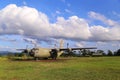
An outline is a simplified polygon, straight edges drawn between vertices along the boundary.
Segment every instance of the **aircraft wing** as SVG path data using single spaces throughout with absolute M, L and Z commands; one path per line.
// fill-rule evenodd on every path
M 85 47 L 87 48 L 66 48 L 60 49 L 60 51 L 71 50 L 76 50 L 89 49 L 97 49 L 97 47 L 87 47 L 89 48 Z

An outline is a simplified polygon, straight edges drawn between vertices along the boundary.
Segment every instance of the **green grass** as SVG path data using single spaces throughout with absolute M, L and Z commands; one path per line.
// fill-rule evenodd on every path
M 55 61 L 49 61 L 51 62 L 45 61 L 14 61 L 8 60 L 4 58 L 0 58 L 0 80 L 120 80 L 120 57 L 76 57 L 78 58 L 73 58 L 65 59 L 63 58 L 59 60 Z

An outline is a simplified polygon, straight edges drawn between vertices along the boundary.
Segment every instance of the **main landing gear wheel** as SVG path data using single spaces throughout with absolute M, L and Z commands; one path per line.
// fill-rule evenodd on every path
M 34 61 L 35 59 L 36 61 L 40 59 L 38 57 L 34 57 Z

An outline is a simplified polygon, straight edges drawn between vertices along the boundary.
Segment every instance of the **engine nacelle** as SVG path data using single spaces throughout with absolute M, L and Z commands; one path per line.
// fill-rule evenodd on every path
M 51 57 L 52 59 L 56 59 L 58 55 L 58 51 L 59 52 L 57 49 L 53 49 L 50 51 Z
M 72 52 L 72 49 L 70 48 L 69 47 L 67 51 L 69 52 Z

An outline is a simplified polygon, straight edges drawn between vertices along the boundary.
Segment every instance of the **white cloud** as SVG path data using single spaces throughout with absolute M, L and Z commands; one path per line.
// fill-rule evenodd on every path
M 28 4 L 24 1 L 23 0 L 23 5 L 27 5 Z
M 40 40 L 49 40 L 51 38 L 57 38 L 74 39 L 80 39 L 85 40 L 89 38 L 89 36 L 91 36 L 87 22 L 83 19 L 76 16 L 72 16 L 67 19 L 65 19 L 62 17 L 58 17 L 57 22 L 55 23 L 50 23 L 48 18 L 47 15 L 41 12 L 38 12 L 36 9 L 25 6 L 21 7 L 17 7 L 15 4 L 11 4 L 4 8 L 5 9 L 0 10 L 0 34 L 18 34 L 31 37 L 34 38 L 36 38 Z
M 12 42 L 16 42 L 16 39 L 14 39 L 6 37 L 1 36 L 0 39 L 2 41 L 7 41 Z
M 85 46 L 85 42 L 78 42 L 74 44 L 76 45 L 74 46 L 79 47 L 84 47 Z
M 107 19 L 105 16 L 95 12 L 92 11 L 88 13 L 90 15 L 88 16 L 94 19 L 99 20 L 110 26 L 114 26 L 116 23 L 116 22 L 110 19 Z
M 11 35 L 9 34 L 17 35 L 15 34 L 20 35 L 27 36 L 27 37 L 36 39 L 41 40 L 48 42 L 50 40 L 59 39 L 63 38 L 67 40 L 68 39 L 76 41 L 86 40 L 85 41 L 89 40 L 96 41 L 103 41 L 116 40 L 120 40 L 120 26 L 117 22 L 110 19 L 107 19 L 104 15 L 98 14 L 100 13 L 90 12 L 89 15 L 90 17 L 96 20 L 96 19 L 101 21 L 108 25 L 112 27 L 105 27 L 101 25 L 99 25 L 89 26 L 88 22 L 84 19 L 77 16 L 71 16 L 67 19 L 66 19 L 63 17 L 58 17 L 56 22 L 54 23 L 50 23 L 49 20 L 48 16 L 44 13 L 40 12 L 34 8 L 29 7 L 25 6 L 19 7 L 14 4 L 11 4 L 0 10 L 0 35 Z M 58 11 L 56 11 L 56 13 L 61 13 Z
M 57 21 L 54 25 L 53 23 L 52 25 L 55 31 L 53 32 L 56 34 L 52 34 L 56 37 L 60 37 L 66 38 L 70 39 L 68 38 L 75 39 L 81 39 L 85 40 L 89 38 L 91 35 L 89 29 L 89 27 L 87 23 L 84 19 L 80 18 L 79 18 L 76 16 L 71 16 L 73 17 L 69 17 L 66 21 L 63 17 L 58 17 Z
M 93 12 L 89 12 L 89 15 L 92 19 L 99 20 L 106 24 L 107 25 L 109 26 L 105 27 L 101 25 L 99 25 L 91 26 L 90 31 L 92 35 L 92 37 L 90 37 L 94 40 L 97 40 L 102 41 L 100 40 L 105 41 L 115 41 L 120 40 L 120 24 L 116 21 L 106 18 L 105 16 L 98 13 Z
M 48 18 L 44 13 L 40 12 L 39 13 L 36 9 L 25 6 L 21 7 L 17 7 L 16 5 L 12 4 L 9 5 L 0 11 L 0 34 L 23 34 L 29 36 L 35 36 L 39 37 L 48 35 L 48 34 L 50 31 L 49 22 Z
M 105 40 L 109 40 L 110 39 L 109 30 L 109 29 L 99 25 L 97 26 L 91 26 L 90 31 L 92 35 L 91 39 L 96 40 L 96 41 L 103 40 L 104 41 Z
M 23 40 L 29 43 L 33 44 L 37 44 L 37 40 L 35 39 L 28 38 L 24 38 Z
M 60 11 L 56 11 L 57 14 L 61 14 L 61 12 Z
M 120 14 L 114 11 L 112 13 L 119 18 L 120 18 Z
M 70 9 L 65 9 L 65 13 L 66 12 L 70 14 L 72 14 L 72 11 L 68 10 Z
M 95 43 L 99 46 L 103 45 L 103 46 L 108 43 L 104 42 L 99 41 Z
M 99 25 L 97 26 L 91 26 L 90 31 L 92 35 L 91 39 L 95 41 L 95 40 L 98 41 L 119 41 L 120 39 L 120 31 L 119 33 L 120 27 L 115 26 L 110 28 L 104 27 Z

